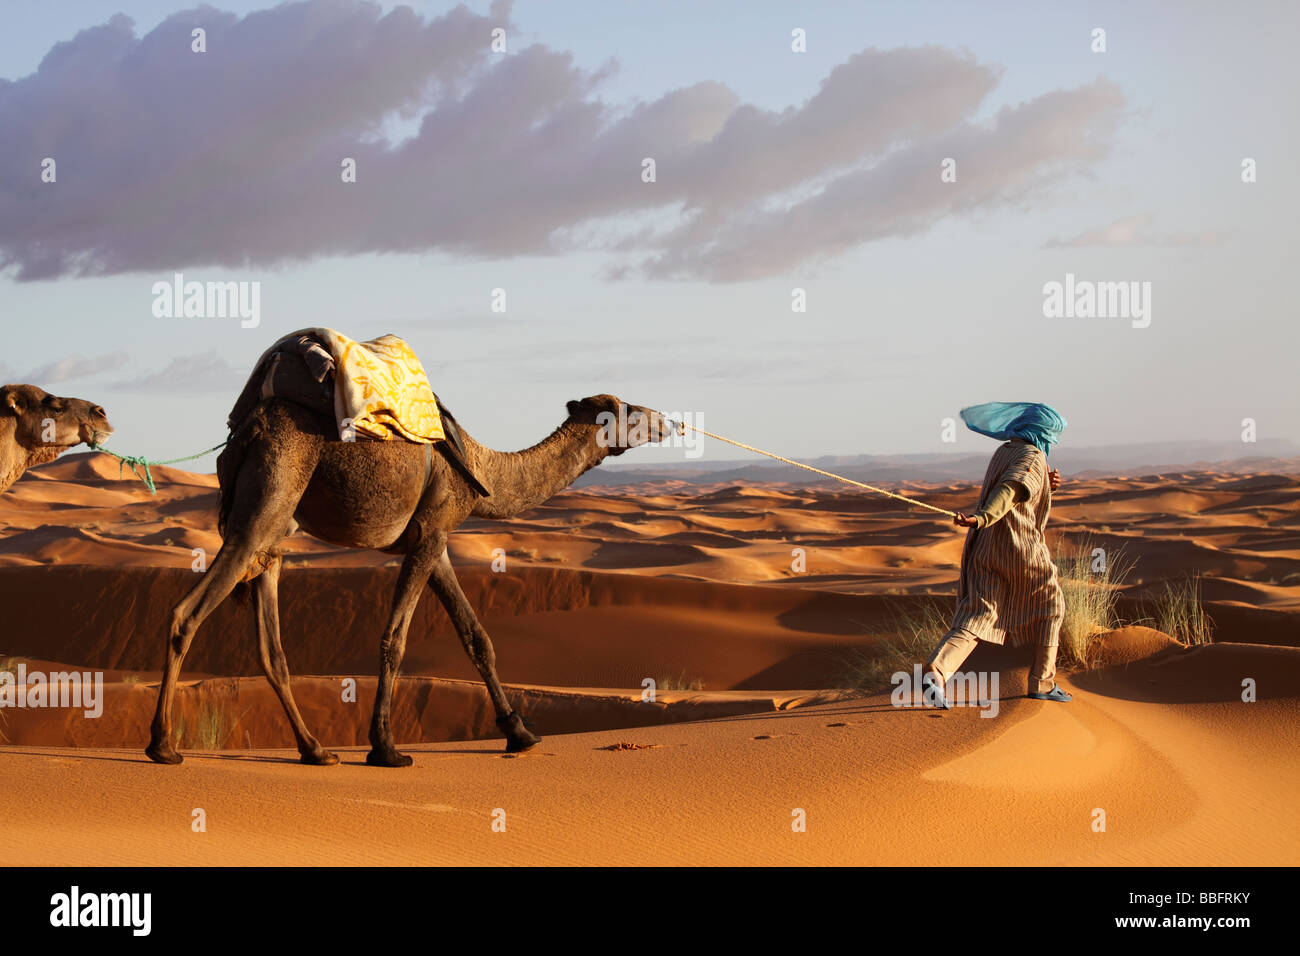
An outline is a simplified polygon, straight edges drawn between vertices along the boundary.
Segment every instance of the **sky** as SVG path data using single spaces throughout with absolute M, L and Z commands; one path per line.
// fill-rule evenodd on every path
M 1070 421 L 1063 443 L 1090 446 L 1159 440 L 1237 440 L 1248 417 L 1259 440 L 1300 440 L 1294 274 L 1300 224 L 1298 5 L 1291 3 L 967 3 L 555 2 L 378 4 L 339 0 L 184 7 L 160 2 L 8 0 L 0 58 L 0 377 L 99 402 L 110 412 L 118 452 L 164 458 L 190 454 L 224 439 L 226 415 L 258 356 L 282 333 L 324 325 L 361 340 L 392 331 L 415 346 L 439 395 L 473 436 L 502 450 L 532 445 L 562 420 L 566 400 L 599 393 L 689 416 L 707 429 L 790 456 L 992 451 L 989 439 L 943 427 L 963 406 L 989 400 L 1049 401 Z M 179 273 L 190 281 L 259 283 L 260 320 L 155 315 L 155 286 Z M 1137 284 L 1145 315 L 1045 315 L 1046 286 L 1082 282 Z M 639 449 L 645 462 L 681 459 L 685 448 Z M 343 159 L 356 160 L 356 182 L 342 182 Z M 194 28 L 206 30 L 206 51 L 192 50 Z M 738 457 L 714 442 L 705 458 Z

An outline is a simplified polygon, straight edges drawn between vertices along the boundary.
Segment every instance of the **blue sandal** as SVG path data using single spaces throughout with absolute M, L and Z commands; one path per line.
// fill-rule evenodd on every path
M 930 706 L 926 699 L 928 689 L 933 688 L 932 695 L 935 700 L 934 707 L 948 710 L 952 709 L 952 705 L 947 701 L 943 691 L 943 687 L 936 682 L 928 673 L 922 680 L 922 707 Z
M 1054 685 L 1053 689 L 1047 693 L 1027 693 L 1028 698 L 1040 700 L 1049 700 L 1061 702 L 1067 702 L 1072 700 L 1072 695 L 1060 689 L 1058 685 Z

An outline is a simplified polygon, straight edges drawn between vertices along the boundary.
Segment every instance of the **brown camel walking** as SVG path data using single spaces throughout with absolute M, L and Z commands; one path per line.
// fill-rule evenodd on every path
M 635 445 L 667 438 L 671 426 L 653 410 L 627 405 L 609 394 L 568 402 L 568 417 L 543 441 L 523 451 L 501 454 L 462 434 L 466 464 L 491 492 L 482 498 L 443 455 L 428 453 L 429 446 L 402 441 L 341 441 L 333 415 L 277 396 L 260 402 L 235 429 L 218 462 L 222 548 L 197 585 L 173 609 L 165 667 L 147 753 L 156 762 L 174 764 L 183 760 L 173 745 L 171 711 L 182 662 L 198 627 L 241 582 L 250 581 L 262 666 L 289 719 L 303 763 L 325 765 L 339 761 L 309 731 L 295 703 L 279 631 L 277 587 L 281 566 L 280 540 L 297 528 L 331 544 L 404 554 L 389 620 L 381 637 L 378 687 L 369 735 L 368 765 L 408 766 L 412 759 L 396 750 L 390 719 L 395 681 L 404 651 L 407 631 L 423 585 L 427 582 L 445 607 L 465 649 L 485 683 L 509 751 L 523 751 L 541 742 L 510 706 L 497 675 L 491 641 L 459 585 L 447 552 L 448 536 L 469 516 L 508 518 L 544 502 L 602 460 Z M 301 362 L 281 364 L 275 395 L 321 393 Z M 624 445 L 611 444 L 605 412 L 630 425 Z
M 52 461 L 68 449 L 84 442 L 90 444 L 109 437 L 113 432 L 102 407 L 81 399 L 54 396 L 33 385 L 13 384 L 0 387 L 0 493 L 6 490 L 30 467 Z

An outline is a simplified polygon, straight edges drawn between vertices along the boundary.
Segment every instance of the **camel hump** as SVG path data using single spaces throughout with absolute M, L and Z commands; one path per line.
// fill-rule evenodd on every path
M 306 364 L 282 353 L 276 352 L 264 358 L 247 381 L 228 417 L 228 426 L 231 433 L 237 432 L 260 403 L 268 398 L 277 398 L 303 407 L 332 421 L 334 416 L 331 378 L 322 383 L 315 380 Z
M 440 407 L 417 354 L 403 339 L 391 334 L 361 343 L 332 329 L 321 328 L 296 331 L 278 340 L 259 361 L 230 417 L 232 428 L 238 427 L 260 400 L 278 396 L 318 411 L 322 402 L 336 420 L 339 434 L 350 438 L 434 443 L 445 439 Z M 293 370 L 290 379 L 283 378 L 285 369 Z
M 342 425 L 337 419 L 336 378 L 341 372 L 332 350 L 340 347 L 337 341 L 326 340 L 313 329 L 292 334 L 279 340 L 260 360 L 247 381 L 228 418 L 233 444 L 254 410 L 263 402 L 273 398 L 300 406 L 328 420 L 331 433 Z M 423 370 L 419 368 L 419 378 L 427 395 L 436 427 L 430 424 L 427 416 L 421 421 L 414 421 L 415 433 L 430 436 L 418 439 L 421 443 L 436 444 L 444 457 L 479 496 L 487 497 L 490 493 L 470 468 L 462 433 L 453 415 L 428 386 Z M 392 416 L 380 416 L 380 429 L 389 440 L 413 440 Z M 412 359 L 414 354 L 397 336 L 385 336 L 375 341 L 391 352 L 400 345 Z M 374 440 L 381 437 L 355 422 L 355 439 Z M 228 471 L 232 482 L 237 469 L 238 451 L 231 451 Z M 361 343 L 358 348 L 372 343 Z

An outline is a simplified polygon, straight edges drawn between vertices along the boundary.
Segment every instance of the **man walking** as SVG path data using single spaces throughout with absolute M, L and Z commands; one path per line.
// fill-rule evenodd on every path
M 1029 698 L 1066 702 L 1072 698 L 1055 684 L 1055 665 L 1065 601 L 1043 534 L 1050 509 L 1051 493 L 1060 486 L 1060 471 L 1047 469 L 1047 455 L 1067 423 L 1055 409 L 1046 404 L 992 402 L 963 409 L 960 415 L 969 429 L 1005 442 L 993 455 L 984 478 L 977 509 L 972 515 L 957 513 L 953 524 L 969 529 L 963 550 L 956 611 L 949 630 L 928 661 L 926 699 L 949 708 L 942 689 L 980 641 L 1002 645 L 1010 633 L 1014 644 L 1032 643 L 1036 651 L 1029 675 Z

